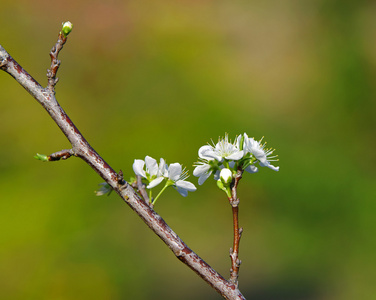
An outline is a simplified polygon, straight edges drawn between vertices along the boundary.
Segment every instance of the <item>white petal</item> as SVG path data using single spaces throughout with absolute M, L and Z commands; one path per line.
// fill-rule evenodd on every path
M 197 177 L 199 177 L 204 174 L 208 172 L 210 168 L 210 165 L 208 164 L 205 164 L 197 166 L 196 167 L 193 172 L 193 175 Z
M 187 181 L 181 180 L 179 180 L 175 183 L 178 188 L 181 188 L 192 192 L 197 190 L 195 189 L 197 189 L 193 183 Z
M 210 160 L 216 159 L 217 160 L 221 162 L 223 159 L 221 156 L 217 155 L 212 146 L 206 145 L 207 146 L 202 146 L 199 150 L 199 157 L 203 159 Z
M 262 162 L 258 163 L 261 165 L 259 166 L 265 167 L 265 166 L 275 171 L 279 171 L 279 167 L 276 167 L 272 165 L 267 161 L 266 162 Z
M 257 167 L 253 165 L 250 165 L 244 170 L 250 173 L 254 173 L 258 172 L 258 168 Z
M 157 161 L 153 158 L 149 157 L 151 156 L 146 156 L 145 159 L 146 167 L 151 177 L 152 176 L 157 175 L 158 171 L 158 166 Z
M 198 151 L 198 156 L 203 159 L 209 159 L 209 157 L 207 157 L 206 158 L 205 153 L 209 151 L 213 151 L 213 147 L 209 145 L 205 145 L 201 147 L 200 148 Z
M 169 166 L 169 178 L 174 181 L 178 180 L 182 172 L 182 166 L 178 163 L 174 163 Z
M 242 158 L 244 154 L 244 151 L 237 151 L 237 152 L 230 154 L 232 155 L 226 156 L 226 159 L 233 160 L 238 160 Z
M 247 138 L 249 139 L 245 139 L 244 150 L 245 148 L 247 152 L 253 153 L 254 148 L 255 149 L 260 148 L 258 142 L 256 141 L 252 138 Z
M 164 159 L 162 157 L 160 160 L 159 168 L 159 172 L 158 176 L 168 177 L 168 167 Z
M 242 134 L 244 135 L 244 149 L 246 146 L 246 144 L 249 144 L 250 140 L 255 140 L 253 138 L 249 138 L 247 134 L 246 133 Z
M 220 179 L 220 172 L 218 169 L 214 175 L 214 179 L 216 180 Z
M 242 138 L 242 135 L 240 135 L 236 137 L 236 140 L 234 144 L 236 145 L 239 150 L 241 147 L 240 143 Z
M 176 190 L 184 197 L 188 196 L 188 191 L 187 190 L 176 187 Z
M 267 158 L 265 152 L 265 151 L 260 148 L 253 148 L 251 153 L 257 158 L 260 162 L 265 163 L 267 162 Z
M 151 181 L 147 187 L 149 189 L 150 189 L 156 186 L 162 182 L 164 178 L 163 177 L 159 177 Z
M 145 163 L 143 160 L 135 159 L 133 166 L 133 169 L 136 175 L 141 176 L 145 178 L 146 178 L 146 175 L 144 170 L 143 170 Z
M 210 170 L 210 172 L 203 174 L 199 177 L 198 182 L 199 185 L 202 185 L 206 180 L 207 179 L 209 178 L 212 172 Z
M 268 167 L 273 170 L 275 171 L 279 171 L 279 167 L 280 166 L 276 167 L 272 165 L 269 165 Z

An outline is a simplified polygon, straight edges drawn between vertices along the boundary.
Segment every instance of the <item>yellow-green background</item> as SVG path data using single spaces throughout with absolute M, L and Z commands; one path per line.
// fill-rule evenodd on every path
M 240 251 L 240 289 L 248 299 L 261 300 L 371 300 L 376 298 L 376 227 L 375 146 L 376 6 L 374 1 L 270 1 L 41 1 L 17 1 L 1 0 L 0 43 L 42 86 L 46 84 L 45 74 L 50 62 L 48 53 L 55 42 L 62 21 L 70 20 L 75 26 L 61 54 L 60 80 L 56 88 L 58 100 L 91 144 L 113 168 L 131 176 L 133 159 L 150 156 L 184 164 L 192 171 L 199 147 L 227 133 L 232 138 L 244 132 L 258 139 L 263 137 L 279 156 L 280 173 L 263 167 L 258 174 L 246 174 L 239 187 L 240 205 L 240 223 L 244 228 Z M 65 162 L 43 163 L 32 158 L 36 152 L 48 154 L 69 147 L 68 142 L 39 104 L 8 75 L 0 72 L 0 299 L 221 299 L 219 295 L 174 257 L 170 251 L 116 195 L 96 197 L 93 192 L 102 179 L 79 159 L 72 158 Z M 232 243 L 231 210 L 224 194 L 216 188 L 214 180 L 210 179 L 194 193 L 184 198 L 171 188 L 157 203 L 156 210 L 187 244 L 225 277 L 229 276 L 230 261 L 227 253 Z M 197 185 L 197 177 L 189 178 Z

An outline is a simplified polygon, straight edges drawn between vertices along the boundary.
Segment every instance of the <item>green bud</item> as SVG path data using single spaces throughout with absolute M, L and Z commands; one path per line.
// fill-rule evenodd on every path
M 220 189 L 226 193 L 227 197 L 231 198 L 232 194 L 231 196 L 231 190 L 229 186 L 226 187 L 222 181 L 223 180 L 219 179 L 217 181 L 217 185 L 219 189 Z
M 217 184 L 218 188 L 224 191 L 225 191 L 225 188 L 222 181 L 221 180 L 217 180 Z
M 67 21 L 68 22 L 64 22 L 62 25 L 62 33 L 66 36 L 72 31 L 73 25 L 71 22 Z
M 48 156 L 46 155 L 37 153 L 34 157 L 35 159 L 43 161 L 49 161 Z

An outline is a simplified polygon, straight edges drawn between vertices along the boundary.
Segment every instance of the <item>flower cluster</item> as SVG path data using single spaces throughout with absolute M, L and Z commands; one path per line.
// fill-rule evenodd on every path
M 161 194 L 167 187 L 171 186 L 175 187 L 180 194 L 185 197 L 188 195 L 188 191 L 192 192 L 196 190 L 196 187 L 191 182 L 185 181 L 189 176 L 187 170 L 182 168 L 182 165 L 178 163 L 173 163 L 168 166 L 163 158 L 160 159 L 159 165 L 156 160 L 150 156 L 146 156 L 144 160 L 135 159 L 133 166 L 133 169 L 136 175 L 143 177 L 149 184 L 145 187 L 150 190 L 158 185 L 163 181 L 166 180 L 165 185 L 152 202 L 152 198 L 150 195 L 150 202 L 151 200 L 153 205 Z M 151 196 L 151 190 L 150 193 Z
M 221 181 L 221 185 L 229 186 L 229 182 L 232 183 L 229 179 L 229 171 L 233 174 L 235 174 L 239 167 L 244 170 L 250 173 L 254 173 L 258 171 L 256 164 L 257 162 L 260 167 L 267 167 L 275 171 L 279 171 L 279 167 L 276 167 L 271 164 L 272 161 L 277 161 L 276 156 L 272 155 L 275 149 L 266 149 L 266 143 L 262 143 L 262 139 L 257 141 L 253 138 L 249 138 L 247 134 L 245 133 L 242 135 L 237 136 L 234 143 L 228 140 L 228 136 L 227 134 L 215 144 L 202 146 L 198 151 L 199 161 L 195 164 L 195 168 L 193 172 L 194 176 L 199 177 L 198 182 L 200 186 L 214 173 L 214 179 Z
M 227 134 L 215 144 L 202 146 L 198 151 L 199 161 L 195 163 L 194 176 L 198 177 L 198 184 L 201 185 L 213 174 L 219 188 L 224 191 L 230 198 L 231 194 L 231 186 L 238 170 L 245 171 L 252 173 L 258 172 L 258 166 L 263 167 L 267 167 L 275 171 L 279 171 L 279 167 L 272 165 L 271 162 L 278 161 L 277 156 L 273 155 L 274 149 L 266 148 L 266 143 L 261 140 L 257 141 L 245 133 L 236 137 L 234 142 L 229 141 Z M 196 190 L 195 185 L 185 180 L 189 177 L 187 170 L 178 163 L 167 164 L 165 160 L 161 158 L 159 163 L 152 157 L 146 155 L 145 160 L 135 159 L 133 165 L 133 169 L 136 175 L 142 177 L 147 183 L 146 189 L 149 189 L 149 200 L 152 206 L 167 187 L 172 186 L 183 196 L 186 197 L 189 191 L 192 192 Z M 102 183 L 100 188 L 96 193 L 98 196 L 110 193 L 112 189 L 108 184 Z M 154 199 L 152 197 L 152 189 L 161 183 L 165 180 L 165 185 Z

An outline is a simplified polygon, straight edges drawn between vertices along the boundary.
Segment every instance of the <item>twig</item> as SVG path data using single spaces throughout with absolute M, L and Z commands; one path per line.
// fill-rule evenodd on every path
M 82 159 L 94 169 L 118 194 L 139 216 L 154 233 L 158 235 L 171 250 L 179 260 L 184 263 L 195 272 L 226 299 L 245 299 L 234 282 L 227 281 L 184 243 L 178 236 L 167 224 L 145 201 L 141 199 L 131 186 L 125 180 L 119 180 L 119 176 L 89 144 L 56 100 L 54 90 L 56 83 L 56 74 L 59 62 L 52 62 L 49 77 L 48 87 L 44 88 L 34 79 L 6 52 L 4 48 L 0 44 L 0 68 L 9 74 L 27 90 L 45 109 L 56 123 L 72 145 L 72 152 L 76 156 Z M 61 38 L 59 34 L 58 42 L 51 51 L 56 58 L 63 45 L 59 46 Z
M 54 92 L 55 85 L 56 85 L 59 79 L 55 76 L 60 66 L 61 60 L 60 62 L 57 58 L 59 53 L 62 49 L 64 45 L 67 40 L 67 36 L 60 32 L 58 38 L 58 40 L 51 50 L 50 53 L 51 60 L 51 64 L 50 69 L 47 70 L 47 74 L 48 82 L 47 88 L 50 92 Z
M 145 186 L 146 185 L 142 183 L 142 177 L 140 175 L 136 175 L 137 189 L 143 199 L 147 204 L 151 204 L 150 201 L 148 194 L 146 191 Z
M 65 160 L 74 155 L 74 153 L 72 149 L 65 149 L 67 150 L 62 150 L 54 153 L 50 155 L 47 157 L 48 161 L 52 161 Z
M 230 250 L 231 265 L 230 274 L 230 279 L 229 281 L 233 283 L 238 287 L 238 280 L 239 268 L 242 261 L 238 258 L 239 252 L 239 245 L 241 236 L 243 229 L 239 228 L 238 213 L 238 206 L 240 201 L 237 196 L 237 187 L 239 182 L 242 177 L 243 169 L 239 168 L 235 177 L 233 183 L 231 190 L 231 198 L 229 198 L 230 203 L 232 207 L 233 221 L 233 229 L 234 235 L 233 246 Z

